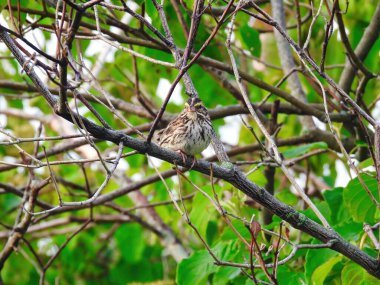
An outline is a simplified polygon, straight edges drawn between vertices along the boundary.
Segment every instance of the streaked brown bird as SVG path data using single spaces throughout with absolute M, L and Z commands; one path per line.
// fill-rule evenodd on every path
M 166 128 L 156 132 L 153 138 L 153 141 L 165 148 L 180 152 L 185 163 L 185 155 L 193 156 L 202 152 L 210 143 L 213 130 L 210 118 L 207 110 L 204 106 L 202 101 L 198 98 L 192 97 L 185 103 L 185 109 L 179 114 L 177 118 L 170 122 Z M 192 168 L 196 161 L 194 157 Z

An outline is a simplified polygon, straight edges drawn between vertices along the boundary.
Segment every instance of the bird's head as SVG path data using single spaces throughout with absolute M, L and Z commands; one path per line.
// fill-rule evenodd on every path
M 185 104 L 185 108 L 186 112 L 191 113 L 202 114 L 207 115 L 207 110 L 204 106 L 202 101 L 198 98 L 194 97 L 190 97 Z

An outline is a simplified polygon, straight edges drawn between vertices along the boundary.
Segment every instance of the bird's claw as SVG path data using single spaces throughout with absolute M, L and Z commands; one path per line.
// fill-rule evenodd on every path
M 186 162 L 188 155 L 182 151 L 180 150 L 176 151 L 181 155 L 183 164 L 184 164 L 185 166 Z M 193 161 L 190 168 L 188 169 L 190 170 L 194 167 L 197 162 L 196 158 L 194 157 L 196 156 L 188 156 L 190 157 L 194 160 Z
M 189 170 L 193 169 L 193 168 L 197 162 L 196 158 L 194 157 L 196 156 L 192 156 L 193 160 L 192 164 Z

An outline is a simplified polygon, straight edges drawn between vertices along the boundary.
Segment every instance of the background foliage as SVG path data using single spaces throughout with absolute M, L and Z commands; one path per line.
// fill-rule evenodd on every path
M 185 172 L 186 179 L 172 171 L 174 165 L 134 153 L 123 158 L 100 196 L 121 191 L 108 201 L 81 209 L 75 208 L 33 216 L 9 257 L 3 256 L 10 238 L 26 213 L 22 211 L 31 186 L 46 181 L 38 194 L 34 212 L 43 211 L 59 204 L 58 189 L 64 201 L 82 201 L 91 197 L 108 175 L 98 157 L 99 153 L 110 169 L 119 149 L 112 142 L 95 140 L 93 149 L 75 126 L 59 118 L 41 95 L 5 45 L 0 43 L 1 58 L 0 73 L 0 199 L 1 279 L 5 284 L 241 284 L 271 282 L 260 264 L 259 253 L 266 265 L 280 260 L 274 280 L 280 284 L 377 284 L 378 280 L 357 263 L 329 248 L 316 248 L 322 242 L 291 226 L 221 179 L 213 179 L 196 171 Z M 327 81 L 318 75 L 328 95 L 330 114 L 341 115 L 343 119 L 332 119 L 334 129 L 360 174 L 359 179 L 334 139 L 328 125 L 313 117 L 314 128 L 305 122 L 313 115 L 283 98 L 278 90 L 283 90 L 323 113 L 323 97 L 317 82 L 307 71 L 296 53 L 292 53 L 305 97 L 297 97 L 288 82 L 289 75 L 281 65 L 282 50 L 278 49 L 272 27 L 251 16 L 259 13 L 249 5 L 235 15 L 232 48 L 237 66 L 244 75 L 243 86 L 252 102 L 263 115 L 265 122 L 293 176 L 336 232 L 370 256 L 377 258 L 376 242 L 379 207 L 370 196 L 379 201 L 379 182 L 376 175 L 374 158 L 378 148 L 374 143 L 374 128 L 354 112 Z M 69 92 L 69 107 L 100 125 L 99 119 L 83 103 L 87 101 L 112 129 L 121 130 L 136 137 L 136 129 L 147 134 L 154 118 L 149 112 L 158 113 L 178 70 L 133 56 L 94 37 L 97 29 L 92 6 L 83 15 L 70 51 L 70 63 L 75 62 L 76 73 L 69 64 L 68 83 L 86 98 L 82 101 Z M 307 217 L 320 223 L 316 215 L 299 196 L 294 187 L 258 142 L 267 147 L 265 137 L 246 109 L 235 80 L 226 46 L 232 16 L 229 12 L 225 21 L 200 58 L 189 70 L 190 78 L 213 119 L 213 125 L 235 166 L 245 172 L 251 181 L 267 189 L 273 184 L 275 198 L 291 206 Z M 58 37 L 65 44 L 68 22 L 62 23 L 60 38 L 57 33 L 61 18 L 56 21 L 54 1 L 2 0 L 0 24 L 23 37 L 40 50 L 60 59 Z M 97 3 L 96 7 L 102 31 L 109 39 L 148 57 L 174 63 L 173 57 L 158 37 L 130 13 Z M 296 43 L 303 44 L 310 35 L 307 54 L 320 65 L 327 29 L 335 1 L 284 1 L 287 32 Z M 376 121 L 379 115 L 379 93 L 380 39 L 376 39 L 363 60 L 364 67 L 373 75 L 366 83 L 364 71 L 357 71 L 347 93 Z M 372 23 L 378 1 L 339 1 L 346 30 L 350 44 L 354 50 L 363 38 L 364 30 Z M 164 1 L 163 9 L 177 47 L 185 49 L 194 1 Z M 325 55 L 325 72 L 338 84 L 342 79 L 343 71 L 350 62 L 335 19 Z M 56 71 L 61 68 L 19 39 L 20 50 L 36 64 L 37 74 L 57 96 L 62 78 Z M 194 44 L 195 54 L 211 34 L 227 4 L 223 1 L 207 1 Z M 163 35 L 162 20 L 151 0 L 125 2 L 135 13 L 142 14 Z M 182 109 L 187 96 L 182 81 L 168 104 L 161 127 Z M 68 2 L 83 3 L 92 1 L 63 1 L 71 21 L 77 12 Z M 255 1 L 267 13 L 272 14 L 272 1 Z M 173 205 L 168 190 L 172 192 L 183 213 L 187 212 L 190 222 Z M 258 268 L 251 272 L 250 249 L 255 240 L 253 262 Z M 372 228 L 373 240 L 362 226 L 368 224 Z M 103 1 L 123 8 L 123 1 Z M 297 27 L 297 6 L 300 10 L 301 25 Z M 210 251 L 220 260 L 230 264 L 217 264 Z M 270 90 L 259 83 L 263 81 L 276 89 Z M 156 175 L 157 170 L 165 177 L 165 183 Z M 212 156 L 212 150 L 204 152 L 204 157 Z M 36 63 L 36 59 L 52 68 Z

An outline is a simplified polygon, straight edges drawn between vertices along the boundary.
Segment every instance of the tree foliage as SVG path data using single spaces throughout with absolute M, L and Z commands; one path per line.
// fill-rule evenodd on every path
M 380 128 L 379 124 L 380 8 L 378 1 L 307 1 L 301 0 L 201 1 L 114 0 L 110 1 L 0 0 L 0 221 L 0 284 L 262 284 L 377 284 L 380 277 L 379 251 Z M 164 127 L 181 111 L 189 95 L 199 97 L 208 108 L 216 134 L 212 144 L 189 170 L 192 161 L 149 142 L 153 132 Z

